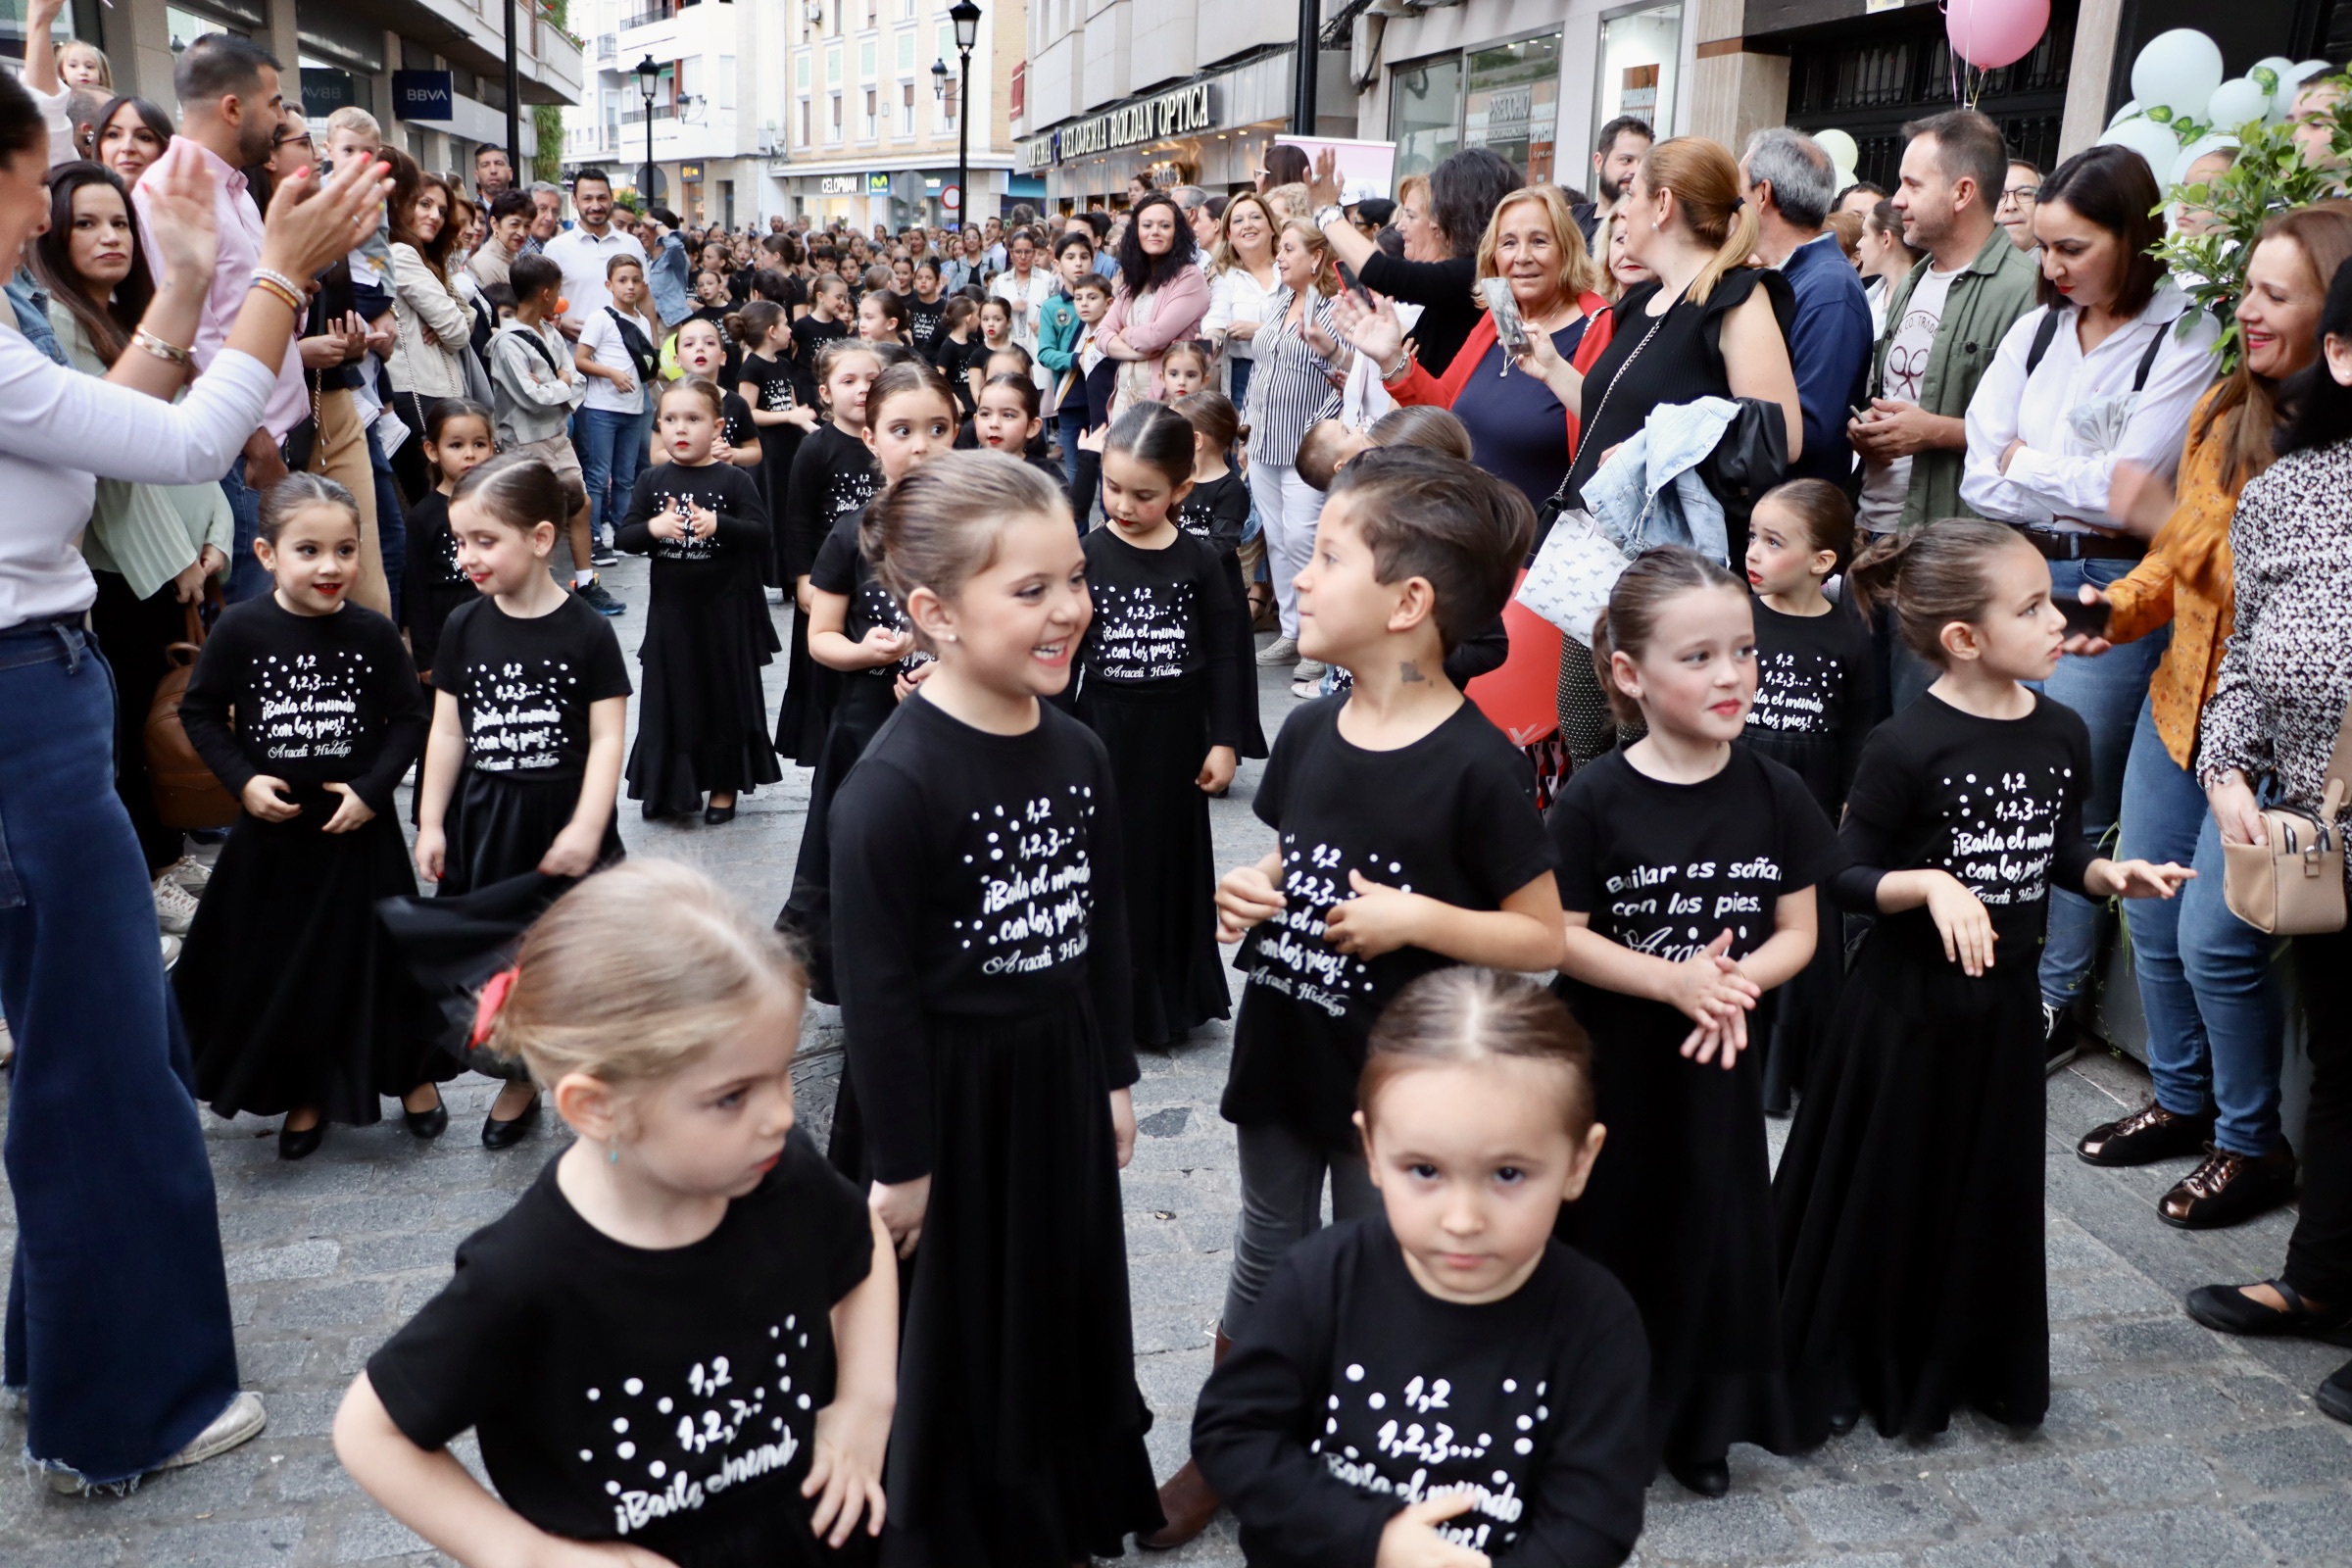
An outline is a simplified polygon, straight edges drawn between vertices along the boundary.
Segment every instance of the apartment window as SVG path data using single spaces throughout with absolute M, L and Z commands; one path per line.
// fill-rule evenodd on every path
M 683 59 L 679 62 L 677 93 L 680 99 L 703 97 L 703 70 L 700 56 Z
M 915 0 L 902 0 L 900 15 L 902 20 L 912 20 L 915 15 Z
M 871 140 L 877 136 L 877 90 L 870 86 L 864 89 L 864 114 L 862 133 L 863 139 Z
M 865 24 L 869 29 L 877 24 L 878 17 L 878 0 L 866 0 L 865 13 Z
M 810 85 L 810 72 L 808 55 L 804 52 L 796 58 L 796 87 L 805 93 Z
M 908 81 L 902 84 L 902 95 L 904 115 L 903 127 L 906 133 L 911 133 L 915 123 L 915 86 L 913 82 Z
M 830 124 L 828 140 L 832 142 L 840 142 L 842 134 L 842 99 L 839 93 L 831 94 Z
M 869 79 L 875 75 L 877 63 L 877 47 L 874 41 L 868 40 L 861 43 L 859 53 L 859 79 Z
M 900 31 L 897 41 L 897 68 L 902 71 L 914 69 L 916 34 L 910 29 Z
M 813 137 L 811 131 L 811 106 L 809 101 L 805 98 L 800 101 L 800 144 L 804 146 L 813 145 Z
M 720 110 L 730 112 L 735 109 L 736 68 L 736 57 L 722 55 L 717 58 L 717 106 Z
M 842 52 L 837 46 L 828 50 L 826 54 L 826 81 L 828 85 L 838 84 L 842 78 Z

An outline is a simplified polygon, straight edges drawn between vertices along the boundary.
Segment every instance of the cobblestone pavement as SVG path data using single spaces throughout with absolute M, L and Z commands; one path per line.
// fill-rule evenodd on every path
M 2317 1414 L 2307 1392 L 2350 1351 L 2327 1344 L 2240 1342 L 2208 1333 L 2180 1314 L 2179 1298 L 2195 1284 L 2274 1273 L 2291 1221 L 2284 1214 L 2222 1235 L 2190 1236 L 2158 1224 L 2152 1201 L 2186 1162 L 2142 1171 L 2099 1172 L 2071 1157 L 2071 1139 L 2143 1094 L 2145 1078 L 2129 1063 L 2101 1058 L 2053 1078 L 2049 1103 L 2048 1247 L 2056 1394 L 2049 1422 L 2027 1438 L 1967 1418 L 1930 1445 L 1883 1441 L 1865 1429 L 1798 1460 L 1737 1449 L 1729 1498 L 1704 1502 L 1663 1480 L 1652 1489 L 1642 1564 L 1756 1564 L 1839 1559 L 1863 1568 L 2167 1568 L 2352 1562 L 2352 1431 Z M 371 1129 L 333 1129 L 319 1154 L 293 1166 L 275 1160 L 272 1122 L 206 1117 L 245 1381 L 268 1398 L 269 1430 L 228 1457 L 156 1477 L 123 1500 L 66 1499 L 0 1466 L 0 1564 L 7 1568 L 237 1568 L 443 1561 L 372 1505 L 337 1467 L 327 1434 L 340 1392 L 375 1347 L 444 1283 L 459 1240 L 505 1209 L 564 1136 L 553 1128 L 517 1151 L 492 1155 L 475 1140 L 493 1086 L 479 1080 L 451 1086 L 452 1131 L 434 1146 L 412 1142 L 393 1118 Z M 1136 1102 L 1142 1136 L 1125 1183 L 1139 1377 L 1157 1417 L 1152 1451 L 1163 1477 L 1180 1462 L 1224 1284 L 1237 1200 L 1233 1139 L 1216 1112 L 1230 1035 L 1217 1025 L 1177 1051 L 1148 1054 Z M 621 821 L 631 851 L 692 860 L 761 911 L 782 902 L 806 806 L 805 773 L 750 797 L 729 828 Z M 838 1017 L 814 1006 L 803 1048 L 803 1113 L 822 1134 L 840 1069 Z M 1261 853 L 1265 831 L 1249 812 L 1254 763 L 1212 810 L 1224 865 Z M 630 560 L 608 575 L 632 610 L 616 624 L 632 651 L 644 630 L 645 564 Z M 1239 1564 L 1229 1518 L 1199 1544 L 1156 1560 L 1189 1568 Z M 1287 672 L 1261 672 L 1268 728 L 1288 709 Z M 22 1415 L 0 1412 L 0 1451 L 22 1449 Z

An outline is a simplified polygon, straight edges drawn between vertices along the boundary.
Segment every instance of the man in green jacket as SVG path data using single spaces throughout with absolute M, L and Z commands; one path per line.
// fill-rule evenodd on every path
M 1974 514 L 1960 502 L 1959 489 L 1966 448 L 1965 416 L 1971 398 L 2011 324 L 2036 305 L 2038 257 L 2018 250 L 1994 220 L 2009 154 L 1997 126 L 1983 114 L 1959 109 L 1911 123 L 1893 205 L 1903 216 L 1905 241 L 1927 255 L 1894 289 L 1875 355 L 1870 409 L 1848 425 L 1865 469 L 1857 519 L 1874 534 L 1913 528 L 1939 517 Z

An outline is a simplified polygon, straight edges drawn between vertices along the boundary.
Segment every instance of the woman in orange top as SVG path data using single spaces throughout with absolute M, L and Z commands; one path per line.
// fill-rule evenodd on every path
M 2275 942 L 2236 919 L 2224 903 L 2221 843 L 2193 771 L 2201 709 L 2213 692 L 2232 624 L 2233 579 L 2230 530 L 2239 490 L 2272 463 L 2278 383 L 2317 359 L 2319 318 L 2330 277 L 2352 252 L 2352 203 L 2327 202 L 2272 217 L 2252 254 L 2237 321 L 2244 347 L 2238 369 L 2206 394 L 2191 416 L 2175 504 L 2153 480 L 2132 514 L 2163 519 L 2140 565 L 2107 591 L 2112 612 L 2107 638 L 2071 640 L 2067 651 L 2093 653 L 2172 627 L 2171 640 L 2142 708 L 2124 780 L 2119 855 L 2195 861 L 2199 876 L 2177 901 L 2135 901 L 2125 912 L 2147 1028 L 2153 1098 L 2145 1107 L 2087 1132 L 2077 1152 L 2094 1165 L 2132 1165 L 2205 1151 L 2206 1158 L 2158 1201 L 2162 1220 L 2191 1230 L 2236 1223 L 2285 1201 L 2293 1193 L 2295 1161 L 2280 1129 L 2278 1106 L 2283 1014 L 2270 967 Z

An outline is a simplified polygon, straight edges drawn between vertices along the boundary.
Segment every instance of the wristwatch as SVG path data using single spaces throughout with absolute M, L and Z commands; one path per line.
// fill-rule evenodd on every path
M 1336 220 L 1344 220 L 1346 215 L 1343 207 L 1336 204 L 1331 204 L 1318 208 L 1313 215 L 1313 220 L 1316 226 L 1320 228 Z

